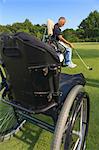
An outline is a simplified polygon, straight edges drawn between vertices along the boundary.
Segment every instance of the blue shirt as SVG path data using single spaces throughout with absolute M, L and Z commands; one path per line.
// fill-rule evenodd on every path
M 58 24 L 57 22 L 54 26 L 52 38 L 54 38 L 54 39 L 59 41 L 59 35 L 62 35 L 61 30 L 58 25 Z

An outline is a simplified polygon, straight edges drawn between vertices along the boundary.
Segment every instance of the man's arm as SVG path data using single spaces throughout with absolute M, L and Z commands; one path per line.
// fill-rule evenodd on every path
M 72 48 L 74 48 L 73 44 L 69 42 L 65 39 L 64 39 L 62 35 L 59 35 L 58 37 L 60 41 L 61 41 L 68 45 Z

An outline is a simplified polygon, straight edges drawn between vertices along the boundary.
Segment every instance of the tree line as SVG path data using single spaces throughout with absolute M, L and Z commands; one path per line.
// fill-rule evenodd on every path
M 99 12 L 96 10 L 92 12 L 88 15 L 88 17 L 83 20 L 82 21 L 76 30 L 72 29 L 67 29 L 63 31 L 63 37 L 72 42 L 86 42 L 84 41 L 91 42 L 99 42 Z M 17 22 L 12 24 L 13 25 L 0 25 L 0 31 L 1 35 L 3 33 L 9 33 L 13 34 L 17 32 L 25 32 L 35 36 L 40 39 L 42 39 L 44 32 L 45 28 L 44 25 L 38 25 L 40 24 L 34 25 L 33 25 L 31 21 L 28 19 L 25 20 L 25 21 L 21 23 Z

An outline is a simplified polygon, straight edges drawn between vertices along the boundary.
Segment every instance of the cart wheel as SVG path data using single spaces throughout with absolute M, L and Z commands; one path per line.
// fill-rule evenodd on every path
M 71 90 L 66 99 L 63 106 L 58 119 L 55 130 L 54 137 L 51 147 L 51 150 L 85 150 L 86 144 L 86 138 L 88 129 L 89 119 L 89 98 L 86 92 L 84 92 L 83 87 L 84 86 L 78 85 Z
M 26 121 L 21 118 L 22 117 L 18 118 L 20 117 L 17 118 L 13 107 L 7 104 L 2 101 L 3 97 L 3 94 L 6 87 L 5 88 L 6 84 L 5 85 L 6 81 L 6 75 L 3 67 L 2 66 L 1 64 L 0 66 L 0 141 L 3 141 L 8 139 L 12 136 L 17 132 L 18 132 L 21 127 L 22 127 L 25 122 Z M 7 93 L 5 97 L 8 99 L 9 99 L 9 97 Z

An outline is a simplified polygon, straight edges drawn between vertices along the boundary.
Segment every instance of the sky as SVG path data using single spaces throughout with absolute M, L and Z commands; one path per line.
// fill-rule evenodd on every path
M 51 19 L 56 23 L 59 17 L 62 16 L 63 16 L 68 20 L 67 23 L 64 28 L 72 28 L 76 29 L 83 19 L 84 19 L 88 16 L 90 12 L 95 10 L 99 11 L 99 0 L 0 0 L 0 24 L 4 25 L 16 23 L 14 22 L 24 22 L 24 21 L 26 18 L 30 20 L 33 24 L 46 24 L 47 20 L 48 19 L 50 18 Z

